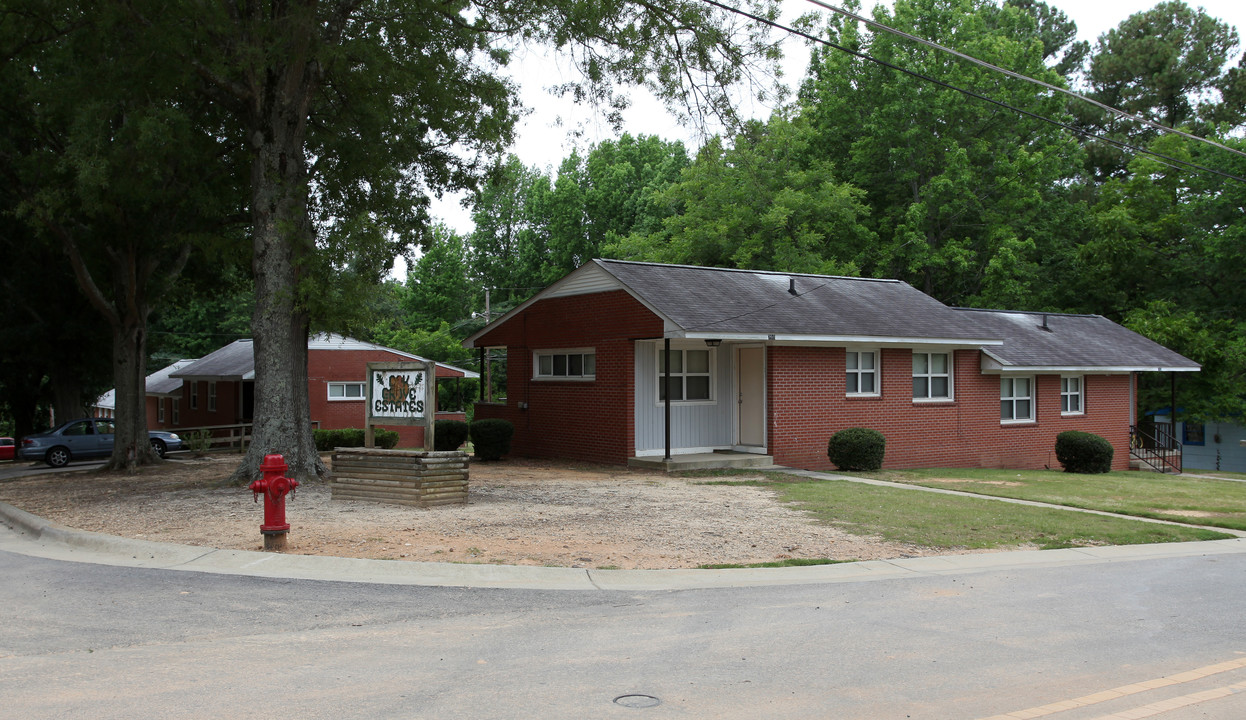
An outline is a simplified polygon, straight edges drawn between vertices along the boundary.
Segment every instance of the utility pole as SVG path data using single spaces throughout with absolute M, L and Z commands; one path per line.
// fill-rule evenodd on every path
M 493 402 L 492 392 L 491 369 L 491 353 L 487 347 L 484 354 L 485 362 L 485 366 L 484 370 L 486 393 L 486 402 Z M 486 322 L 486 327 L 491 321 L 491 289 L 486 286 L 485 291 L 486 308 L 485 310 Z

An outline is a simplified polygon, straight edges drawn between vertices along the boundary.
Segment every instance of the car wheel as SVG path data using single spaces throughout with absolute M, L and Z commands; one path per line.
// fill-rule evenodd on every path
M 70 451 L 64 447 L 58 446 L 49 450 L 45 456 L 45 460 L 48 465 L 58 468 L 63 467 L 68 464 L 71 458 Z
M 150 441 L 153 451 L 161 458 L 165 458 L 167 450 L 165 443 L 161 439 L 152 438 Z

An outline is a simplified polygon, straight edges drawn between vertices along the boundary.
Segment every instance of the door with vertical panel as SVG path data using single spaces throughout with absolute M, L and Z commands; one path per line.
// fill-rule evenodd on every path
M 736 379 L 738 444 L 742 446 L 765 447 L 765 415 L 764 392 L 765 385 L 764 348 L 738 348 L 736 358 L 737 375 Z

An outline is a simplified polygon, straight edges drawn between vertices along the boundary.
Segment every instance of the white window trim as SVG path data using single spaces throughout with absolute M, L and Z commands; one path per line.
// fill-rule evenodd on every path
M 217 404 L 216 381 L 208 381 L 207 412 L 216 412 L 217 408 Z
M 157 398 L 157 422 L 163 424 L 165 421 L 166 412 L 165 411 L 165 398 Z
M 845 397 L 881 397 L 881 373 L 882 355 L 880 348 L 846 348 L 845 357 Z M 852 392 L 847 390 L 847 377 L 855 373 L 858 377 L 858 387 L 860 387 L 860 376 L 864 374 L 872 374 L 874 381 L 874 390 L 867 392 Z M 859 353 L 872 353 L 874 358 L 874 366 L 871 371 L 862 372 L 859 367 L 856 371 L 848 369 L 848 354 L 858 353 L 858 366 L 860 360 Z
M 934 350 L 912 351 L 912 356 L 923 355 L 945 355 L 947 359 L 947 365 L 948 395 L 936 397 L 912 397 L 912 402 L 916 404 L 946 403 L 955 402 L 955 387 L 954 352 L 950 350 L 940 351 Z M 944 374 L 933 374 L 917 375 L 910 373 L 911 377 L 924 377 L 929 378 L 944 377 Z
M 1036 384 L 1034 376 L 1022 375 L 1002 375 L 1001 379 L 1000 397 L 1001 403 L 1006 400 L 1010 400 L 1013 404 L 1014 414 L 1017 400 L 1028 400 L 1030 417 L 1006 419 L 1001 414 L 1000 421 L 1002 425 L 1035 424 L 1037 415 L 1036 410 Z M 1003 394 L 1002 384 L 1004 380 L 1028 380 L 1029 394 L 1025 396 L 1012 395 L 1006 398 Z M 1014 394 L 1015 392 L 1015 381 L 1014 383 Z
M 366 402 L 366 389 L 364 381 L 333 381 L 326 383 L 326 393 L 328 402 Z M 345 395 L 345 390 L 346 386 L 359 386 L 361 394 L 357 397 L 349 397 Z M 333 386 L 343 386 L 343 397 L 333 397 L 331 390 Z
M 674 406 L 710 405 L 717 405 L 717 354 L 718 348 L 705 346 L 699 342 L 694 345 L 677 345 L 673 342 L 670 350 L 674 352 L 681 352 L 703 350 L 708 351 L 709 381 L 710 399 L 686 400 L 673 400 Z M 656 406 L 662 407 L 667 403 L 661 399 L 661 391 L 664 373 L 660 370 L 664 343 L 659 342 L 655 344 L 655 369 L 654 398 Z M 688 377 L 686 373 L 671 373 L 672 379 L 678 377 Z M 703 376 L 703 373 L 695 373 L 691 376 Z
M 534 381 L 547 382 L 593 382 L 596 378 L 595 372 L 596 364 L 596 351 L 594 347 L 584 348 L 556 349 L 547 349 L 533 350 L 532 355 L 531 377 Z M 594 371 L 592 375 L 565 376 L 545 375 L 539 374 L 539 357 L 544 356 L 553 356 L 556 355 L 594 355 Z
M 189 384 L 189 409 L 194 410 L 198 409 L 198 381 L 191 381 Z
M 1061 375 L 1061 416 L 1078 416 L 1085 415 L 1086 399 L 1085 375 Z M 1068 411 L 1064 410 L 1065 404 L 1065 398 L 1076 394 L 1078 401 L 1079 409 L 1075 411 Z M 1078 379 L 1078 391 L 1074 393 L 1065 392 L 1065 381 L 1069 379 Z
M 180 398 L 172 398 L 172 424 L 176 426 L 180 424 Z

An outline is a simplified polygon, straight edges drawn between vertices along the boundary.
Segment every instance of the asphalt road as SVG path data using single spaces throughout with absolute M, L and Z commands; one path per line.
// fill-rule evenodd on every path
M 862 718 L 986 718 L 1006 713 L 1057 720 L 1138 717 L 1228 720 L 1246 716 L 1246 553 L 894 578 L 862 582 L 656 591 L 477 589 L 277 579 L 68 562 L 0 552 L 0 717 L 25 718 Z M 1071 709 L 1035 710 L 1062 701 Z

